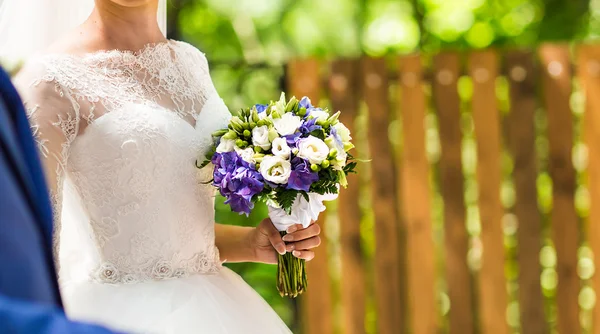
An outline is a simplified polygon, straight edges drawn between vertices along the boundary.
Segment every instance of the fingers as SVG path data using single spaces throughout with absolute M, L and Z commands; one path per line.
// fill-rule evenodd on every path
M 313 224 L 311 225 L 305 229 L 300 229 L 294 232 L 286 234 L 283 238 L 283 241 L 290 242 L 295 241 L 299 241 L 312 238 L 313 237 L 317 236 L 321 233 L 320 226 L 317 224 Z
M 265 223 L 263 225 L 264 227 L 270 242 L 274 248 L 278 253 L 282 255 L 286 253 L 286 249 L 284 241 L 283 241 L 279 232 L 268 218 Z
M 287 244 L 286 247 L 287 252 L 292 252 L 295 250 L 303 251 L 304 250 L 309 250 L 317 247 L 321 244 L 321 240 L 319 236 L 316 236 L 311 238 L 303 240 L 298 242 L 292 243 Z
M 292 233 L 297 231 L 303 229 L 303 225 L 301 224 L 296 224 L 291 226 L 285 231 L 288 233 Z M 309 225 L 309 226 L 315 224 L 315 221 L 311 221 Z
M 293 256 L 298 257 L 296 258 L 302 259 L 308 261 L 312 260 L 314 258 L 315 254 L 313 251 L 307 251 L 309 250 L 302 251 L 298 251 L 296 250 L 292 252 Z

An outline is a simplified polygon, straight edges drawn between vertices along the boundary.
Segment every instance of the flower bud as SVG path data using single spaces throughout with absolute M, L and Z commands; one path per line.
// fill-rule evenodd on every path
M 334 158 L 336 157 L 338 153 L 337 149 L 333 148 L 334 149 L 331 149 L 329 153 L 329 157 Z
M 244 148 L 245 144 L 244 146 L 244 141 L 241 139 L 237 139 L 235 143 L 237 147 L 242 148 Z
M 266 121 L 265 119 L 261 119 L 263 120 L 259 120 L 257 123 L 257 126 L 264 126 L 266 125 Z
M 254 154 L 253 158 L 254 160 L 257 164 L 261 162 L 262 162 L 263 159 L 265 155 L 263 154 Z
M 327 119 L 327 122 L 330 124 L 337 124 L 338 120 L 339 117 L 341 112 L 339 111 Z
M 277 110 L 275 110 L 271 113 L 271 117 L 274 119 L 282 118 L 281 117 L 281 116 Z
M 238 133 L 242 133 L 244 129 L 243 126 L 244 122 L 237 116 L 235 116 L 231 118 L 230 124 L 233 126 L 234 130 L 238 132 Z
M 257 125 L 257 123 L 255 122 L 250 122 L 249 124 L 250 130 L 254 129 Z
M 237 134 L 234 130 L 230 130 L 221 138 L 225 139 L 229 139 L 232 140 L 237 138 Z
M 263 151 L 263 149 L 262 148 L 258 146 L 254 146 L 254 152 L 257 153 L 262 153 Z
M 244 130 L 243 135 L 246 137 L 251 137 L 251 132 L 248 130 Z
M 252 111 L 252 116 L 251 114 L 252 120 L 254 123 L 258 123 L 260 119 L 258 115 L 258 113 L 256 109 L 255 107 Z
M 346 176 L 346 174 L 343 170 L 339 170 L 341 171 L 338 171 L 338 175 L 339 183 L 342 187 L 347 188 L 348 184 Z
M 327 168 L 331 165 L 330 164 L 329 160 L 325 160 L 321 163 L 321 167 L 323 168 Z
M 229 131 L 226 129 L 222 130 L 216 131 L 211 135 L 214 137 L 221 137 L 225 135 Z
M 344 150 L 347 152 L 354 148 L 355 146 L 351 143 L 347 142 L 349 143 L 345 143 L 343 144 L 344 146 Z
M 297 116 L 298 115 L 302 117 L 304 117 L 305 116 L 307 112 L 306 108 L 302 107 L 304 108 L 299 108 L 301 109 L 297 112 Z
M 315 172 L 318 172 L 319 170 L 319 166 L 315 164 L 311 164 L 311 170 Z
M 280 137 L 279 136 L 278 132 L 273 128 L 270 128 L 268 131 L 268 137 L 271 142 L 276 138 Z
M 290 112 L 295 111 L 299 103 L 299 101 L 295 98 L 297 97 L 292 97 L 288 103 L 287 104 L 285 110 L 286 112 Z

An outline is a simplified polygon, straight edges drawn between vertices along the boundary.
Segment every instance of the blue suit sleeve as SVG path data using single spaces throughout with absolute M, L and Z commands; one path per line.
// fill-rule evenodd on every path
M 74 322 L 67 319 L 63 311 L 57 308 L 19 301 L 0 295 L 0 332 L 7 334 L 76 334 L 114 334 L 116 333 L 98 326 Z

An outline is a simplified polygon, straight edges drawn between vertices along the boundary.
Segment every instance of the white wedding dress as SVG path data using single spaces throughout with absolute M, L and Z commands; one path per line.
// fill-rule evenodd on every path
M 94 322 L 119 330 L 138 333 L 289 333 L 289 329 L 263 299 L 236 274 L 221 265 L 214 232 L 214 189 L 203 183 L 211 178 L 210 167 L 199 172 L 195 166 L 196 157 L 204 155 L 211 144 L 211 132 L 227 126 L 230 114 L 215 90 L 209 75 L 207 62 L 203 54 L 184 42 L 171 41 L 147 46 L 139 52 L 104 51 L 81 56 L 63 55 L 43 55 L 28 63 L 17 77 L 16 82 L 26 104 L 47 172 L 55 208 L 55 250 L 59 256 L 59 281 L 67 314 L 74 319 Z

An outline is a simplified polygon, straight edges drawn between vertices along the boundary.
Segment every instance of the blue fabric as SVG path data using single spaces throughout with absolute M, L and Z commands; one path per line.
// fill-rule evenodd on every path
M 51 206 L 40 163 L 22 103 L 7 74 L 0 68 L 0 333 L 45 333 L 49 334 L 68 333 L 81 333 L 102 334 L 111 332 L 91 325 L 78 324 L 67 320 L 63 312 L 52 258 L 51 236 L 52 232 L 52 217 Z

